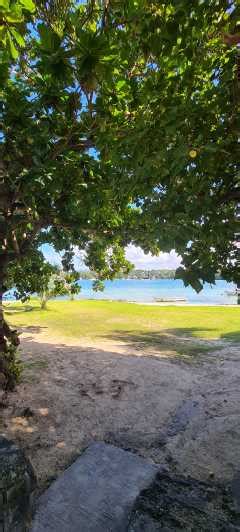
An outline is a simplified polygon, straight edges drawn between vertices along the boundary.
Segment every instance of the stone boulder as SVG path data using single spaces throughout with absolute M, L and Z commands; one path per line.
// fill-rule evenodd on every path
M 32 466 L 23 453 L 14 443 L 0 436 L 0 532 L 25 532 L 29 529 L 31 518 L 31 507 L 33 490 L 36 485 L 36 481 Z

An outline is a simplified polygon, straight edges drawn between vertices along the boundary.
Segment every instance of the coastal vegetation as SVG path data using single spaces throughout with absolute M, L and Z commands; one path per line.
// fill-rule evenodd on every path
M 176 275 L 176 270 L 172 269 L 134 269 L 134 268 L 130 270 L 130 272 L 125 274 L 122 272 L 118 272 L 118 279 L 152 279 L 150 280 L 159 279 L 175 279 Z M 97 279 L 97 273 L 87 270 L 81 270 L 77 273 L 79 274 L 79 279 L 87 279 L 91 280 L 93 279 Z M 216 274 L 215 279 L 219 279 L 222 277 L 218 274 Z
M 118 277 L 120 279 L 124 278 L 127 279 L 174 279 L 175 277 L 176 270 L 166 269 L 157 270 L 153 269 L 149 270 L 145 269 L 133 269 L 128 273 L 124 274 L 123 272 L 119 272 Z M 83 271 L 79 271 L 79 279 L 96 279 L 97 277 L 96 272 L 87 271 L 81 270 Z
M 1 72 L 0 77 L 0 330 L 0 361 L 1 383 L 7 388 L 19 339 L 16 331 L 11 331 L 3 317 L 2 297 L 16 271 L 18 284 L 27 288 L 26 295 L 34 292 L 43 272 L 48 268 L 40 248 L 46 242 L 62 253 L 64 271 L 72 271 L 75 248 L 85 251 L 85 264 L 98 275 L 94 286 L 101 291 L 103 279 L 112 279 L 121 272 L 128 274 L 131 266 L 125 257 L 125 247 L 131 243 L 153 254 L 174 249 L 182 256 L 182 265 L 175 274 L 200 292 L 204 282 L 214 282 L 217 271 L 226 280 L 239 282 L 237 239 L 237 206 L 239 199 L 239 125 L 237 117 L 239 80 L 237 46 L 239 41 L 238 12 L 235 1 L 223 0 L 163 2 L 143 0 L 118 2 L 61 0 L 57 1 L 3 0 L 1 4 L 0 47 Z

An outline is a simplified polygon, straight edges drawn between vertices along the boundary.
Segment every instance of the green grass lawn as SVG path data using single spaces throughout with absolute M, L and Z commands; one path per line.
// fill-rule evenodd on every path
M 41 310 L 37 301 L 31 301 L 32 310 L 25 312 L 27 305 L 15 304 L 5 306 L 8 321 L 12 324 L 23 327 L 32 326 L 45 328 L 50 335 L 57 335 L 68 338 L 76 338 L 87 337 L 93 339 L 115 339 L 135 341 L 156 341 L 159 335 L 168 334 L 179 337 L 184 336 L 208 339 L 228 339 L 232 341 L 240 341 L 240 308 L 205 306 L 178 306 L 158 306 L 140 305 L 121 302 L 97 301 L 62 301 L 49 301 L 47 310 Z

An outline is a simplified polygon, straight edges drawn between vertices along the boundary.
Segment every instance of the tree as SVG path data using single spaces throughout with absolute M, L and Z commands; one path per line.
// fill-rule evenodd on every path
M 36 2 L 36 13 L 30 0 L 14 2 L 3 0 L 4 24 L 0 26 L 2 38 L 0 86 L 1 95 L 0 182 L 0 306 L 12 265 L 31 259 L 43 243 L 51 243 L 57 251 L 66 250 L 65 261 L 70 264 L 75 245 L 86 251 L 86 264 L 97 273 L 99 280 L 112 277 L 120 271 L 128 272 L 130 267 L 124 256 L 124 248 L 130 241 L 153 253 L 174 248 L 183 256 L 183 267 L 178 273 L 199 291 L 203 281 L 214 282 L 217 270 L 225 279 L 238 280 L 237 253 L 234 242 L 236 231 L 236 203 L 239 198 L 238 150 L 239 122 L 237 113 L 238 89 L 236 74 L 236 49 L 227 43 L 223 34 L 236 34 L 237 9 L 235 3 L 228 0 L 173 0 L 159 4 L 158 0 L 88 1 L 85 5 L 69 0 Z M 0 311 L 0 359 L 6 359 L 12 339 Z M 8 12 L 15 5 L 22 21 L 9 17 Z
M 32 294 L 39 294 L 46 290 L 51 277 L 58 272 L 58 268 L 47 262 L 44 257 L 41 251 L 37 249 L 32 249 L 28 255 L 20 257 L 19 260 L 11 263 L 8 268 L 8 277 L 7 275 L 5 290 L 12 290 L 15 298 L 24 302 L 28 300 Z
M 74 296 L 81 292 L 81 288 L 78 283 L 79 277 L 78 273 L 73 271 L 71 272 L 66 272 L 57 268 L 50 276 L 47 282 L 42 284 L 41 289 L 38 293 L 40 300 L 42 309 L 47 309 L 47 301 L 58 296 L 64 296 L 69 295 L 71 300 L 74 300 Z
M 42 309 L 46 309 L 47 301 L 58 296 L 68 295 L 72 300 L 82 290 L 78 282 L 80 277 L 78 272 L 73 270 L 66 271 L 58 266 L 50 264 L 44 257 L 40 250 L 34 250 L 26 256 L 22 257 L 20 261 L 16 263 L 12 263 L 8 271 L 8 282 L 7 289 L 13 291 L 13 294 L 16 299 L 25 302 L 33 295 L 38 295 Z
M 89 151 L 94 145 L 97 126 L 92 92 L 96 87 L 96 75 L 105 78 L 113 73 L 115 57 L 112 51 L 112 44 L 102 31 L 97 31 L 97 23 L 103 12 L 100 8 L 93 13 L 90 5 L 84 7 L 64 1 L 58 3 L 57 14 L 53 3 L 40 2 L 38 12 L 31 18 L 31 25 L 24 25 L 25 44 L 15 36 L 16 52 L 2 40 L 3 50 L 1 54 L 1 93 L 0 200 L 0 359 L 6 359 L 12 340 L 9 329 L 5 325 L 2 306 L 2 295 L 7 288 L 12 265 L 25 269 L 24 259 L 31 262 L 42 243 L 49 242 L 58 250 L 67 250 L 67 261 L 72 253 L 71 249 L 75 244 L 88 252 L 88 261 L 103 277 L 113 277 L 115 272 L 122 268 L 127 271 L 129 267 L 122 250 L 126 240 L 123 228 L 123 221 L 132 215 L 126 201 L 128 194 L 125 188 L 119 196 L 118 170 L 112 176 L 108 167 Z
M 65 272 L 65 284 L 67 292 L 68 296 L 69 295 L 71 300 L 74 300 L 74 297 L 81 292 L 81 287 L 78 282 L 80 278 L 79 273 L 75 271 L 71 271 L 73 272 Z
M 240 61 L 236 46 L 228 46 L 239 42 L 237 23 L 239 14 L 236 3 L 222 0 L 197 1 L 173 0 L 169 2 L 137 2 L 137 7 L 131 11 L 129 2 L 122 20 L 126 48 L 131 42 L 131 54 L 135 56 L 134 66 L 123 74 L 119 89 L 114 98 L 110 95 L 101 100 L 105 110 L 106 136 L 100 150 L 101 158 L 105 156 L 107 143 L 107 158 L 116 164 L 126 176 L 135 176 L 132 190 L 133 204 L 139 207 L 140 214 L 135 221 L 133 241 L 147 252 L 170 251 L 173 247 L 182 257 L 182 265 L 177 274 L 186 284 L 190 284 L 199 292 L 204 281 L 214 283 L 217 270 L 224 279 L 238 283 L 240 279 L 239 254 L 236 244 L 239 222 L 236 215 L 237 205 L 240 199 L 239 148 Z

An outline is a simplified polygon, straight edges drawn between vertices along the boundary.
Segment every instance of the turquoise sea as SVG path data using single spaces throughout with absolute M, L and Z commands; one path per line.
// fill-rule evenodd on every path
M 218 280 L 215 285 L 205 284 L 203 290 L 198 294 L 190 287 L 185 287 L 181 280 L 164 279 L 154 280 L 140 280 L 124 279 L 119 280 L 105 281 L 105 290 L 102 292 L 94 292 L 92 288 L 93 281 L 89 280 L 80 280 L 81 292 L 76 298 L 77 299 L 113 300 L 124 301 L 153 303 L 157 303 L 156 299 L 183 299 L 186 301 L 176 302 L 176 304 L 211 305 L 233 305 L 237 304 L 237 295 L 228 295 L 236 290 L 236 286 L 232 283 L 228 283 L 222 280 Z M 13 290 L 5 294 L 4 300 L 9 300 L 14 299 Z M 68 299 L 63 296 L 56 299 Z
M 132 280 L 121 279 L 121 280 L 105 281 L 105 288 L 104 292 L 94 292 L 92 289 L 92 281 L 88 280 L 84 280 L 78 281 L 82 288 L 81 292 L 77 299 L 97 299 L 118 300 L 142 302 L 155 302 L 157 298 L 183 298 L 187 300 L 180 304 L 203 304 L 208 305 L 231 304 L 229 305 L 237 304 L 237 296 L 228 295 L 226 292 L 231 292 L 235 290 L 235 285 L 221 280 L 216 281 L 216 285 L 205 284 L 203 290 L 198 294 L 190 287 L 184 287 L 182 280 L 170 280 L 166 279 L 154 280 Z

